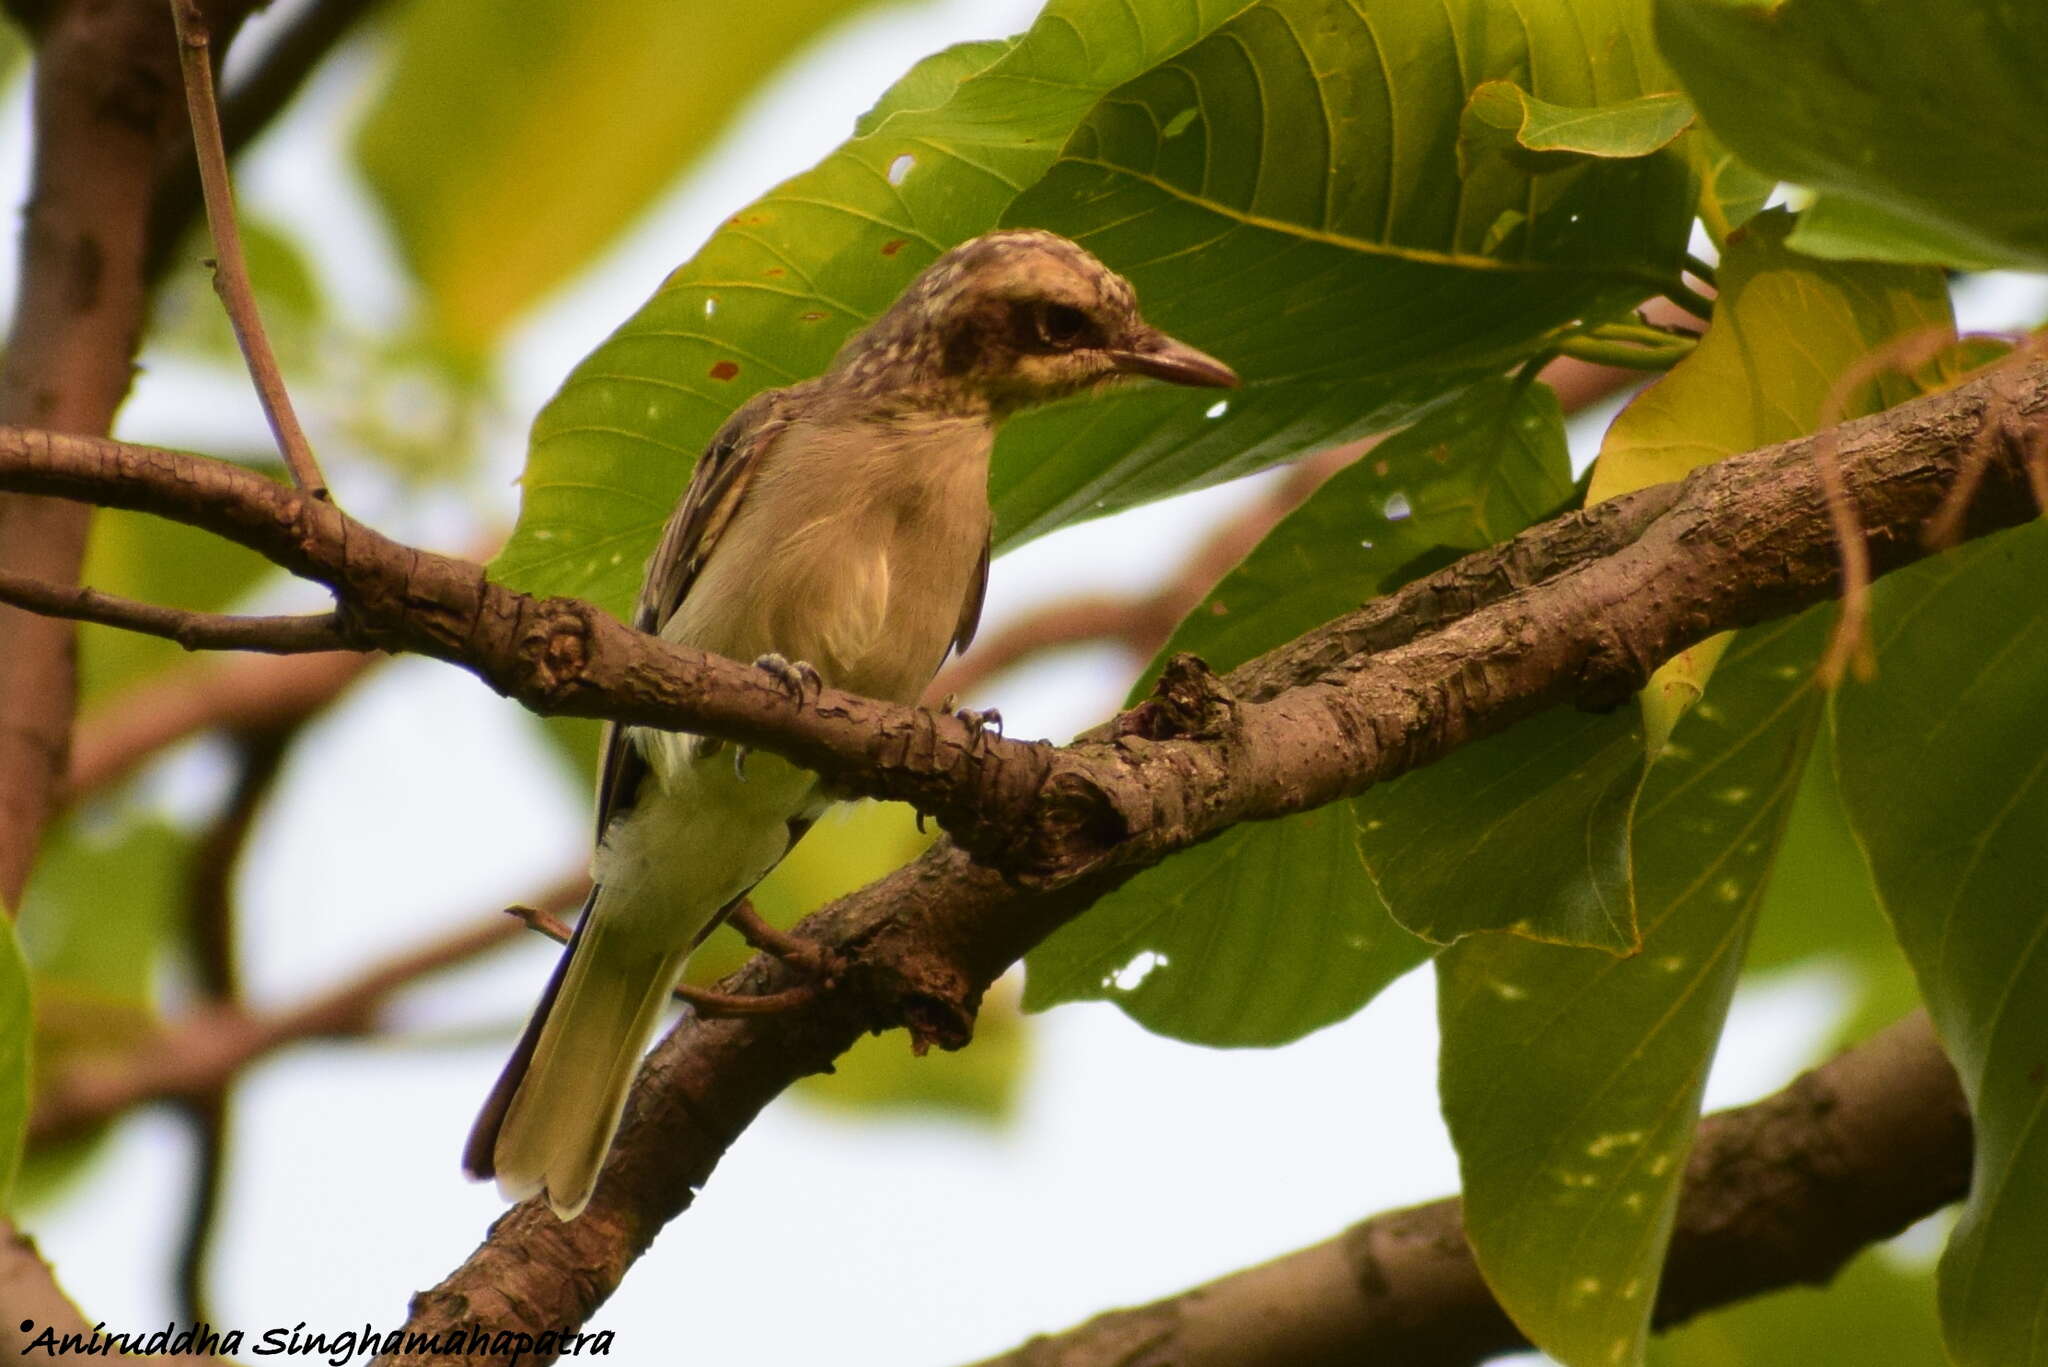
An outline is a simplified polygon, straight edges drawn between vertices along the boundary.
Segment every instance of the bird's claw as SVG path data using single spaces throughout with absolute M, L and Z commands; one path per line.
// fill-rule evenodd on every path
M 967 726 L 971 735 L 978 737 L 992 728 L 998 738 L 1003 736 L 1003 720 L 1000 710 L 995 708 L 980 709 L 964 708 L 954 712 L 955 717 Z
M 755 658 L 754 667 L 766 673 L 780 684 L 793 702 L 800 705 L 823 689 L 823 680 L 817 669 L 806 661 L 790 661 L 778 653 L 770 652 Z
M 750 753 L 750 747 L 743 745 L 735 745 L 733 753 L 733 770 L 736 780 L 741 783 L 747 782 L 747 776 L 745 770 L 745 763 Z

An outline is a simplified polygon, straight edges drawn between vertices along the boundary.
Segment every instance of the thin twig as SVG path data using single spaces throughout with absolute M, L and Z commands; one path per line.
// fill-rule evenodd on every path
M 241 247 L 213 83 L 210 34 L 197 0 L 171 0 L 199 171 L 216 258 L 214 280 L 282 457 L 295 484 L 310 496 L 325 501 L 331 495 L 294 410 L 260 318 Z
M 191 611 L 144 603 L 84 587 L 62 586 L 0 569 L 0 601 L 47 616 L 90 622 L 168 639 L 190 650 L 243 650 L 274 654 L 301 654 L 350 648 L 351 642 L 336 613 L 271 616 L 249 616 Z

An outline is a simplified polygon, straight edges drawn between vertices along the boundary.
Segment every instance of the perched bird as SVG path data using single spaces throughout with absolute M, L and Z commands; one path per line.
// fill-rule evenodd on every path
M 1235 385 L 1230 368 L 1144 323 L 1129 284 L 1072 241 L 1046 231 L 996 231 L 953 248 L 924 271 L 885 314 L 844 346 L 826 374 L 747 401 L 712 439 L 650 562 L 632 623 L 667 640 L 755 663 L 798 685 L 810 677 L 877 699 L 913 703 L 951 650 L 967 645 L 979 620 L 989 561 L 988 461 L 997 423 L 1017 410 L 1134 374 L 1202 387 Z M 770 755 L 717 759 L 720 744 L 701 736 L 610 726 L 599 777 L 594 889 L 541 1001 L 470 1133 L 464 1165 L 473 1178 L 494 1177 L 509 1200 L 541 1193 L 565 1221 L 584 1209 L 617 1126 L 632 1075 L 690 952 L 779 861 L 832 800 L 817 775 Z

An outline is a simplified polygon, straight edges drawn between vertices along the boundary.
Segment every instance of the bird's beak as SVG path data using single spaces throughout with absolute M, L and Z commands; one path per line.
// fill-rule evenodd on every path
M 1109 352 L 1116 371 L 1147 376 L 1186 386 L 1235 388 L 1240 384 L 1239 377 L 1230 367 L 1201 351 L 1150 328 L 1143 328 L 1128 346 Z

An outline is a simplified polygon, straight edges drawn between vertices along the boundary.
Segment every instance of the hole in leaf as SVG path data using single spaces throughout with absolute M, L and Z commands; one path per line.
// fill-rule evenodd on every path
M 721 360 L 713 365 L 709 371 L 710 378 L 724 381 L 734 379 L 739 373 L 739 367 L 735 362 L 728 360 Z
M 901 185 L 915 165 L 915 158 L 909 153 L 898 155 L 890 164 L 885 175 L 891 186 Z
M 1412 514 L 1412 507 L 1405 493 L 1397 491 L 1386 499 L 1383 509 L 1383 515 L 1389 521 L 1402 521 Z

